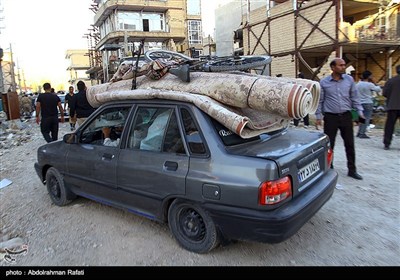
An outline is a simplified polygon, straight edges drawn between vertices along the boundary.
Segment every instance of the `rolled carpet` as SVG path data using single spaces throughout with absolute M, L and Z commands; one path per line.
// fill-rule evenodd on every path
M 239 75 L 235 73 L 221 73 L 191 72 L 191 81 L 188 83 L 183 82 L 177 77 L 170 74 L 165 75 L 162 79 L 154 81 L 143 76 L 137 78 L 137 89 L 146 89 L 151 88 L 155 89 L 168 90 L 198 94 L 207 96 L 229 106 L 239 108 L 248 108 L 272 114 L 278 115 L 284 118 L 304 118 L 307 114 L 315 112 L 319 99 L 319 91 L 315 84 L 311 84 L 311 89 L 316 92 L 313 97 L 313 93 L 302 84 L 286 80 L 279 80 L 264 78 L 264 76 L 247 74 L 245 75 Z M 131 89 L 131 80 L 124 80 L 114 83 L 108 83 L 94 86 L 89 89 L 92 96 L 102 92 L 113 92 Z M 93 106 L 98 106 L 94 98 L 88 101 Z
M 243 138 L 250 138 L 260 134 L 278 130 L 287 127 L 290 120 L 277 115 L 262 112 L 247 108 L 234 108 L 223 104 L 207 96 L 183 92 L 179 92 L 167 90 L 150 89 L 124 90 L 107 91 L 95 93 L 95 87 L 89 87 L 87 93 L 88 100 L 91 105 L 96 107 L 100 105 L 111 101 L 133 99 L 153 99 L 157 98 L 175 100 L 189 102 L 193 104 L 229 129 Z

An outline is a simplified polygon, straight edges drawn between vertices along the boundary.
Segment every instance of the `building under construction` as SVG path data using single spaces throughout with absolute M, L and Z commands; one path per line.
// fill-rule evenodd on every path
M 160 1 L 138 0 L 94 0 L 90 9 L 95 13 L 93 25 L 85 35 L 88 39 L 89 47 L 90 69 L 86 72 L 91 75 L 91 79 L 100 82 L 107 82 L 116 71 L 120 61 L 128 57 L 132 57 L 133 53 L 138 50 L 139 43 L 144 39 L 144 51 L 154 48 L 174 50 L 195 57 L 202 54 L 201 6 L 199 0 L 166 0 Z
M 300 72 L 304 74 L 306 78 L 317 80 L 330 73 L 329 62 L 333 57 L 343 57 L 356 80 L 363 71 L 367 69 L 373 73 L 377 81 L 385 81 L 393 75 L 395 66 L 400 63 L 400 0 L 314 0 L 307 1 L 295 0 L 268 0 L 260 7 L 253 9 L 251 0 L 241 0 L 241 7 L 242 16 L 239 28 L 231 28 L 231 34 L 238 34 L 235 39 L 239 42 L 243 53 L 248 55 L 259 54 L 266 54 L 274 57 L 269 70 L 272 76 L 280 74 L 289 77 L 296 77 Z M 218 53 L 218 35 L 216 39 Z M 217 20 L 216 25 L 220 24 Z
M 69 78 L 68 82 L 76 88 L 77 88 L 77 84 L 79 80 L 81 80 L 85 82 L 89 82 L 86 71 L 90 69 L 90 65 L 89 58 L 87 55 L 87 50 L 83 49 L 67 49 L 65 58 L 69 61 L 69 65 L 67 69 L 67 70 L 69 74 Z

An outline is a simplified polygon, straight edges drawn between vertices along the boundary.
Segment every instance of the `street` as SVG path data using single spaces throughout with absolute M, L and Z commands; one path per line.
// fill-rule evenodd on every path
M 52 204 L 46 189 L 36 174 L 33 165 L 36 159 L 36 151 L 39 146 L 45 143 L 36 124 L 31 120 L 30 125 L 31 141 L 8 149 L 1 149 L 1 179 L 10 179 L 12 184 L 0 190 L 1 241 L 13 240 L 27 246 L 26 254 L 16 255 L 14 264 L 6 261 L 4 251 L 0 251 L 1 266 L 172 266 L 400 266 L 400 136 L 394 137 L 390 151 L 383 150 L 382 137 L 383 133 L 382 129 L 372 129 L 370 133 L 371 139 L 356 139 L 356 157 L 358 172 L 365 178 L 361 182 L 348 177 L 343 142 L 339 134 L 337 138 L 334 157 L 335 170 L 339 173 L 339 180 L 333 196 L 307 224 L 296 234 L 286 241 L 278 244 L 267 244 L 244 242 L 239 241 L 226 246 L 217 248 L 208 254 L 200 255 L 189 252 L 179 247 L 173 238 L 167 225 L 157 223 L 124 211 L 81 198 L 64 207 L 58 207 Z M 61 124 L 59 138 L 69 130 L 69 123 Z M 300 127 L 291 129 L 305 129 Z

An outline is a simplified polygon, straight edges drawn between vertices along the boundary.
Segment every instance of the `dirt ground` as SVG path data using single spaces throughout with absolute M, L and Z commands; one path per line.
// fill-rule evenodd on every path
M 356 139 L 356 151 L 358 171 L 365 179 L 360 181 L 347 177 L 347 171 L 343 143 L 339 135 L 337 139 L 334 163 L 335 169 L 339 174 L 339 181 L 332 198 L 301 230 L 287 241 L 277 244 L 265 244 L 246 242 L 237 242 L 224 247 L 219 247 L 208 254 L 200 255 L 189 252 L 179 247 L 166 226 L 118 209 L 80 198 L 68 206 L 58 207 L 52 204 L 45 187 L 36 175 L 33 165 L 36 159 L 36 151 L 39 146 L 45 143 L 36 124 L 31 123 L 32 138 L 30 142 L 8 149 L 0 149 L 0 179 L 6 178 L 12 181 L 11 185 L 0 190 L 0 242 L 13 240 L 21 245 L 27 245 L 28 251 L 23 254 L 15 256 L 15 263 L 4 261 L 4 251 L 0 255 L 0 266 L 202 266 L 400 266 L 400 136 L 394 137 L 390 151 L 383 150 L 382 137 L 383 133 L 382 129 L 374 129 L 369 133 L 371 139 Z M 60 136 L 68 131 L 68 124 L 61 124 Z M 301 127 L 292 129 L 305 129 Z

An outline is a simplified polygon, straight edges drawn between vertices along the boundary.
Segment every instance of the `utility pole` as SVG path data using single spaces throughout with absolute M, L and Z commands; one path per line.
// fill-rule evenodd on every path
M 10 43 L 10 68 L 11 82 L 11 86 L 10 88 L 12 92 L 16 92 L 16 85 L 15 78 L 14 65 L 13 56 L 12 47 Z
M 22 74 L 23 86 L 25 93 L 27 90 L 25 77 L 24 70 L 22 70 Z
M 4 93 L 5 92 L 4 87 L 4 83 L 2 67 L 3 50 L 0 46 L 0 94 Z
M 209 54 L 211 57 L 211 38 L 210 33 L 208 36 L 208 40 Z
M 18 59 L 17 60 L 17 68 L 18 82 L 18 86 L 21 94 L 22 89 L 21 84 L 21 80 L 20 67 Z

